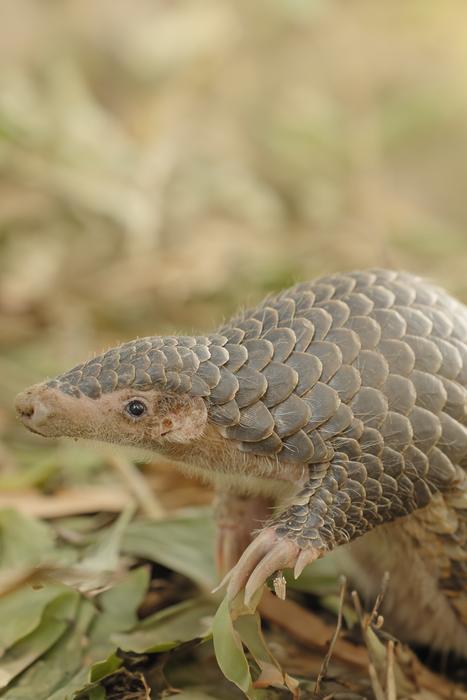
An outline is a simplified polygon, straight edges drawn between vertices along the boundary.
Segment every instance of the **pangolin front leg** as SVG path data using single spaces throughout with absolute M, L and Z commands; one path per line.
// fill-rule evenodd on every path
M 296 579 L 301 573 L 305 566 L 336 546 L 336 537 L 341 543 L 349 540 L 349 534 L 342 530 L 338 531 L 343 524 L 343 518 L 338 516 L 338 509 L 332 502 L 330 490 L 336 491 L 336 479 L 332 476 L 339 472 L 340 466 L 336 461 L 334 467 L 329 463 L 315 465 L 309 479 L 287 507 L 279 509 L 275 517 L 266 522 L 263 528 L 245 550 L 241 557 L 228 576 L 228 596 L 232 601 L 243 588 L 245 592 L 244 601 L 248 605 L 256 591 L 276 572 L 285 568 L 293 568 Z M 340 503 L 350 504 L 350 499 L 346 495 L 338 499 Z
M 216 566 L 219 573 L 222 577 L 236 565 L 242 554 L 250 544 L 256 533 L 271 515 L 272 505 L 269 499 L 260 496 L 256 497 L 240 495 L 228 490 L 217 491 L 214 507 L 216 526 L 216 544 L 215 548 Z
M 385 460 L 381 460 L 379 470 L 375 469 L 374 455 L 368 452 L 355 461 L 344 453 L 338 453 L 332 461 L 310 468 L 310 478 L 291 503 L 269 522 L 248 547 L 228 576 L 228 597 L 233 600 L 244 588 L 244 601 L 248 605 L 257 590 L 277 571 L 284 568 L 292 568 L 297 578 L 306 565 L 338 546 L 353 543 L 350 572 L 370 596 L 376 595 L 386 569 L 394 578 L 391 607 L 396 609 L 399 600 L 406 622 L 403 628 L 398 624 L 394 629 L 403 629 L 405 639 L 409 636 L 409 630 L 417 630 L 417 616 L 421 614 L 423 592 L 430 591 L 429 598 L 438 600 L 434 607 L 444 610 L 445 629 L 449 618 L 450 639 L 461 640 L 455 646 L 462 651 L 467 641 L 463 592 L 467 583 L 467 556 L 465 552 L 467 525 L 467 481 L 464 470 L 452 468 L 438 474 L 438 480 L 450 480 L 451 484 L 444 496 L 430 496 L 429 489 L 420 484 L 416 488 L 407 481 L 406 488 L 395 492 L 394 481 L 384 470 Z M 415 588 L 405 589 L 404 577 L 417 582 Z M 414 633 L 413 640 L 425 642 L 425 637 Z M 414 511 L 415 517 L 400 517 L 401 510 L 408 514 Z M 386 461 L 389 473 L 394 466 Z M 396 619 L 397 615 L 391 609 L 391 618 Z M 374 445 L 368 444 L 369 449 L 374 450 Z

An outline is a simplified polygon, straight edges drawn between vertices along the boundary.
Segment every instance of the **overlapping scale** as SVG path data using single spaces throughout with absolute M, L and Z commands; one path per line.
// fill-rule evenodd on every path
M 206 399 L 210 422 L 245 455 L 300 464 L 309 469 L 309 480 L 300 493 L 295 508 L 284 514 L 283 532 L 294 531 L 301 546 L 342 543 L 380 523 L 401 516 L 427 504 L 433 493 L 450 487 L 459 474 L 460 465 L 467 463 L 467 315 L 465 307 L 436 289 L 407 274 L 383 270 L 370 270 L 327 276 L 316 282 L 300 283 L 246 312 L 211 335 L 143 338 L 111 350 L 49 382 L 69 395 L 98 398 L 104 393 L 135 387 L 144 392 L 153 387 Z

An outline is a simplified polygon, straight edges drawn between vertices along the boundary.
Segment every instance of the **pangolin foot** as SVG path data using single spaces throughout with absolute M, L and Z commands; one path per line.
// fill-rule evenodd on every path
M 275 572 L 284 568 L 293 568 L 295 579 L 299 576 L 306 565 L 318 558 L 322 553 L 319 549 L 301 549 L 297 543 L 288 537 L 279 537 L 274 527 L 267 527 L 255 538 L 243 553 L 238 562 L 226 576 L 221 585 L 228 582 L 227 595 L 229 600 L 233 600 L 243 588 L 245 592 L 244 601 L 247 606 L 256 592 L 267 580 Z

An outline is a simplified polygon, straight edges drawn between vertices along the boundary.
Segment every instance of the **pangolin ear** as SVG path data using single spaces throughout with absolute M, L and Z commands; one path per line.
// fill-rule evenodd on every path
M 167 407 L 161 420 L 161 435 L 171 442 L 184 443 L 189 442 L 201 436 L 206 426 L 207 420 L 207 409 L 205 401 L 200 397 L 186 397 Z

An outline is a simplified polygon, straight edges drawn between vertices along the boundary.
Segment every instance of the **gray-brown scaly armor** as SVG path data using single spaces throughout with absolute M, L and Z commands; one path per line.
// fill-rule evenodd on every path
M 377 525 L 404 516 L 427 504 L 436 492 L 448 490 L 465 478 L 462 468 L 467 456 L 466 404 L 467 368 L 467 309 L 445 293 L 408 274 L 379 270 L 328 276 L 311 283 L 301 283 L 247 311 L 212 335 L 196 337 L 154 337 L 140 339 L 111 350 L 48 383 L 78 397 L 79 391 L 95 399 L 102 393 L 129 386 L 142 391 L 157 385 L 173 392 L 205 397 L 211 422 L 242 451 L 269 459 L 308 465 L 310 479 L 292 506 L 275 521 L 278 534 L 294 538 L 301 547 L 329 547 L 346 542 Z M 455 534 L 460 553 L 466 551 L 467 521 L 464 510 Z M 466 555 L 458 560 L 453 588 L 467 583 Z

